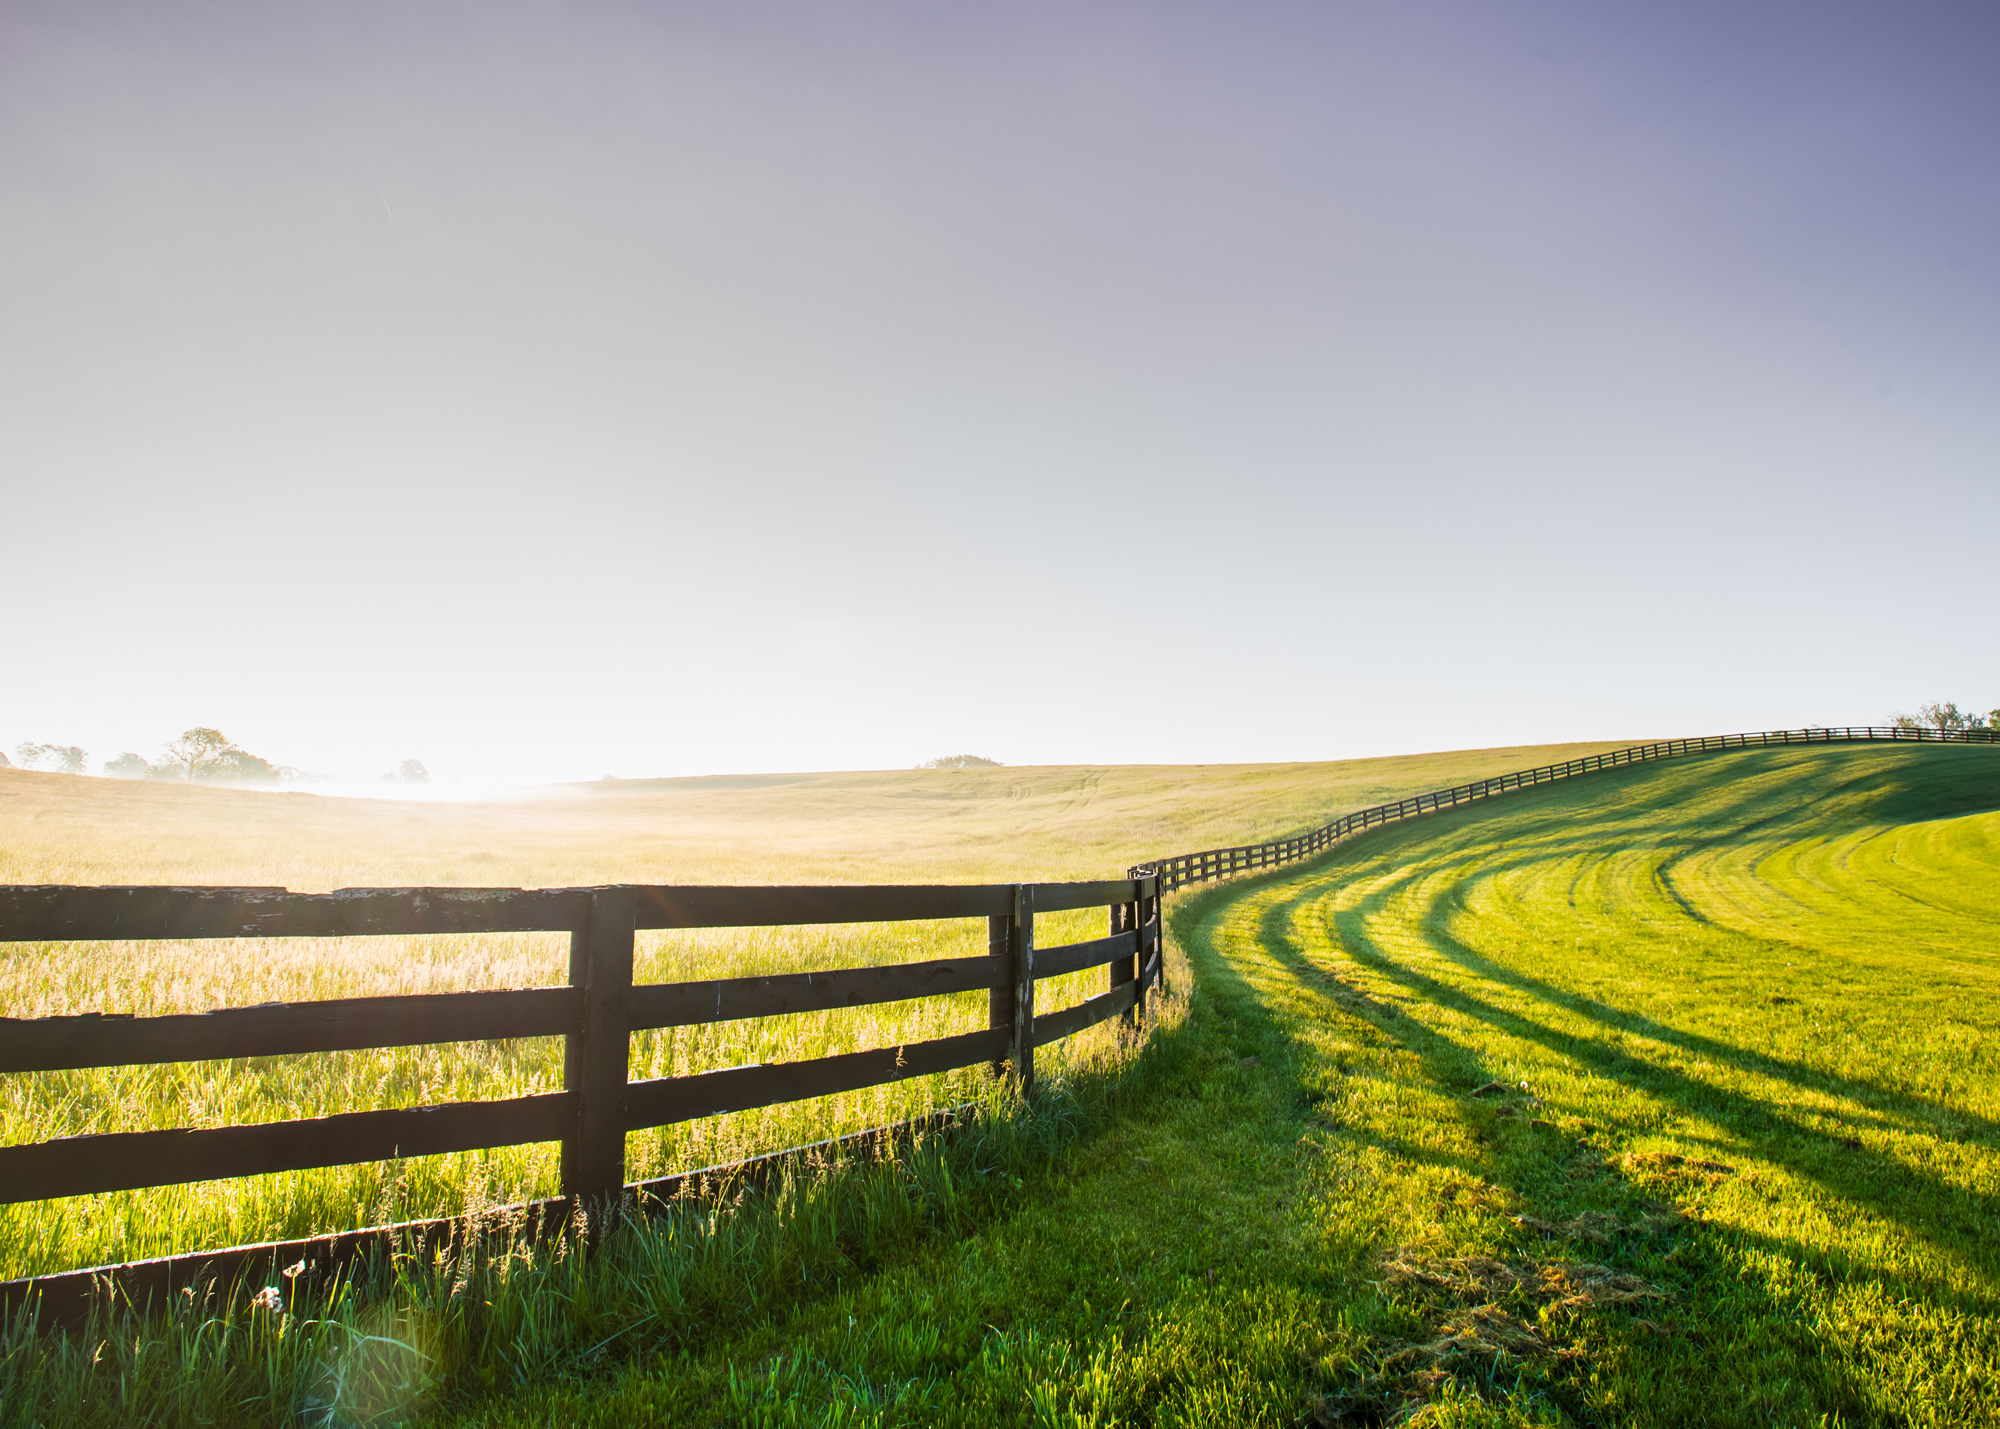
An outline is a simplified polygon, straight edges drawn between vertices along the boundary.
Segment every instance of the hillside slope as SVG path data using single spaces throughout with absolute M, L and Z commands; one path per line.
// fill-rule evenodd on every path
M 620 1374 L 468 1409 L 465 1423 L 982 1425 L 1348 1423 L 1701 1425 L 1962 1424 L 2000 1421 L 2000 946 L 2000 750 L 1836 748 L 1719 755 L 1585 778 L 1382 830 L 1305 867 L 1219 887 L 1175 903 L 1173 924 L 1196 979 L 1193 1006 L 1129 1074 L 1124 1109 L 1027 1182 L 1009 1211 L 965 1240 L 933 1245 L 832 1295 L 773 1305 L 756 1328 L 634 1355 Z
M 622 781 L 550 788 L 475 802 L 371 800 L 0 770 L 0 883 L 166 882 L 287 886 L 300 892 L 373 885 L 569 886 L 616 882 L 842 882 L 1003 881 L 1116 876 L 1139 857 L 1274 837 L 1370 804 L 1443 785 L 1622 746 L 1598 743 L 1508 748 L 1318 763 L 1247 765 L 1058 767 L 832 773 Z

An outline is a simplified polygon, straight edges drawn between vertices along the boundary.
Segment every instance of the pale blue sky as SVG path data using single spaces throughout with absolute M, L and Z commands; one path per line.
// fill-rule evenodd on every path
M 963 749 L 1018 763 L 1314 759 L 1432 748 L 1872 720 L 1930 697 L 1999 705 L 1992 550 L 2000 509 L 2000 22 L 1989 5 L 249 5 L 14 5 L 0 11 L 0 523 L 7 559 L 0 741 L 82 742 L 101 760 L 210 723 L 275 761 L 365 776 L 412 754 L 457 781 L 904 765 Z

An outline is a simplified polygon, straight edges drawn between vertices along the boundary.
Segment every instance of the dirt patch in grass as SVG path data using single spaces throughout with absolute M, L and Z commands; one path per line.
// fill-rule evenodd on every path
M 1705 1181 L 1712 1184 L 1740 1175 L 1738 1168 L 1718 1161 L 1688 1158 L 1672 1153 L 1651 1152 L 1647 1153 L 1627 1153 L 1617 1163 L 1630 1177 L 1639 1182 Z
M 1426 1336 L 1385 1346 L 1370 1374 L 1354 1387 L 1321 1399 L 1309 1421 L 1316 1426 L 1404 1424 L 1422 1412 L 1448 1383 L 1462 1378 L 1489 1385 L 1523 1362 L 1575 1360 L 1581 1353 L 1551 1338 L 1551 1329 L 1579 1310 L 1606 1307 L 1627 1307 L 1669 1299 L 1669 1292 L 1636 1276 L 1599 1264 L 1552 1261 L 1505 1261 L 1479 1256 L 1423 1259 L 1406 1250 L 1395 1252 L 1381 1265 L 1386 1284 L 1415 1291 L 1431 1322 Z
M 1613 1215 L 1601 1212 L 1584 1212 L 1564 1221 L 1554 1222 L 1526 1214 L 1516 1214 L 1509 1217 L 1516 1225 L 1553 1237 L 1607 1244 L 1623 1239 L 1643 1237 L 1677 1228 L 1686 1223 L 1686 1217 L 1672 1208 L 1662 1207 L 1634 1221 L 1624 1221 Z
M 1397 1255 L 1383 1265 L 1391 1282 L 1443 1290 L 1461 1301 L 1503 1299 L 1518 1292 L 1540 1307 L 1564 1308 L 1627 1303 L 1667 1297 L 1665 1291 L 1634 1276 L 1601 1265 L 1554 1262 L 1505 1262 L 1482 1257 L 1461 1257 L 1428 1262 L 1416 1261 Z

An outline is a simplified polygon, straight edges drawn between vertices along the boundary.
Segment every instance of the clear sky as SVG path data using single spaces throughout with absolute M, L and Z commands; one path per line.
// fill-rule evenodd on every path
M 1271 760 L 1873 720 L 1931 697 L 2000 706 L 2000 12 L 1990 4 L 1107 3 L 905 4 L 9 3 L 0 9 L 0 736 L 149 754 L 189 725 L 215 725 L 269 760 L 362 776 L 414 755 L 448 782 L 907 765 L 965 750 L 1016 763 Z

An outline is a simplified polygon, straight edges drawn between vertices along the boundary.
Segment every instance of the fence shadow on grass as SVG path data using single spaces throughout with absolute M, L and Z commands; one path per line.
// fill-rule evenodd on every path
M 1689 1115 L 1715 1122 L 1754 1146 L 1758 1155 L 1830 1195 L 1864 1206 L 1947 1260 L 1956 1260 L 1988 1285 L 1983 1294 L 1911 1268 L 1891 1272 L 1830 1249 L 1756 1232 L 1753 1237 L 1793 1260 L 1829 1262 L 1846 1277 L 1871 1279 L 1898 1295 L 1913 1290 L 1981 1315 L 2000 1312 L 2000 1290 L 1989 1264 L 1968 1259 L 1967 1249 L 1984 1243 L 1985 1227 L 2000 1215 L 2000 1198 L 1947 1183 L 1936 1175 L 1780 1114 L 1765 1103 L 1585 1035 L 1569 1032 L 1416 970 L 1369 938 L 1362 929 L 1363 913 L 1354 909 L 1333 918 L 1341 953 L 1426 1002 L 1471 1018 L 1505 1037 L 1525 1040 L 1571 1058 L 1596 1075 L 1640 1086 Z M 1290 933 L 1294 918 L 1322 895 L 1316 888 L 1273 902 L 1259 921 L 1259 943 L 1304 987 L 1417 1056 L 1436 1085 L 1463 1096 L 1488 1079 L 1486 1055 L 1411 1016 L 1339 992 L 1346 985 L 1302 954 Z M 1433 928 L 1424 929 L 1431 949 L 1476 976 L 1505 971 Z M 1565 1004 L 1535 979 L 1495 978 L 1556 1008 Z M 1755 1055 L 1718 1042 L 1716 1047 L 1754 1068 Z M 1507 1188 L 1533 1200 L 1535 1189 L 1516 1183 Z M 1620 1010 L 1598 1003 L 1614 1026 Z M 1891 1095 L 1861 1082 L 1868 1096 Z
M 1502 964 L 1455 938 L 1444 925 L 1454 913 L 1476 918 L 1465 897 L 1465 884 L 1455 884 L 1430 896 L 1431 909 L 1419 920 L 1430 949 L 1484 981 L 1498 984 L 1613 1030 L 1652 1039 L 1685 1052 L 1722 1062 L 1741 1072 L 1782 1081 L 1802 1091 L 1832 1095 L 1869 1106 L 1866 1116 L 1848 1116 L 1850 1124 L 1885 1127 L 1922 1134 L 1938 1134 L 1941 1122 L 1964 1128 L 1964 1139 L 2000 1144 L 2000 1124 L 1973 1112 L 1871 1080 L 1810 1065 L 1667 1024 L 1643 1012 L 1614 1005 Z M 1365 939 L 1360 927 L 1436 871 L 1427 868 L 1381 882 L 1350 909 L 1336 915 L 1336 936 L 1343 942 Z M 1481 862 L 1482 877 L 1526 867 L 1545 860 L 1525 855 L 1514 858 Z M 1554 859 L 1588 851 L 1585 845 L 1553 850 Z
M 1901 1422 L 1883 1403 L 1864 1356 L 1886 1348 L 1827 1355 L 1821 1327 L 1800 1300 L 1799 1282 L 1757 1266 L 1796 1264 L 1817 1284 L 1832 1279 L 1871 1287 L 1892 1302 L 1916 1294 L 1947 1301 L 1974 1321 L 1993 1310 L 1993 1302 L 1769 1230 L 1714 1226 L 1696 1214 L 1662 1229 L 1604 1242 L 1569 1240 L 1555 1258 L 1607 1261 L 1665 1284 L 1675 1293 L 1665 1329 L 1651 1323 L 1620 1331 L 1601 1323 L 1598 1332 L 1626 1342 L 1623 1372 L 1659 1387 L 1662 1401 L 1703 1406 L 1711 1387 L 1762 1402 L 1758 1375 L 1780 1369 L 1809 1386 L 1817 1407 L 1852 1423 Z M 1298 1033 L 1296 1021 L 1272 996 L 1294 991 L 1416 1059 L 1420 1077 L 1453 1098 L 1456 1114 L 1477 1151 L 1459 1156 L 1335 1120 L 1314 1118 L 1330 1144 L 1379 1153 L 1446 1172 L 1496 1190 L 1504 1208 L 1526 1213 L 1524 1256 L 1545 1258 L 1553 1222 L 1580 1209 L 1612 1208 L 1622 1223 L 1645 1223 L 1665 1209 L 1657 1190 L 1567 1136 L 1544 1133 L 1536 1143 L 1498 1141 L 1481 1127 L 1465 1094 L 1486 1080 L 1489 1050 L 1475 1047 L 1354 987 L 1313 962 L 1293 939 L 1293 920 L 1322 894 L 1310 886 L 1272 902 L 1257 921 L 1256 940 L 1289 986 L 1259 988 L 1202 930 L 1230 904 L 1325 869 L 1311 867 L 1258 876 L 1205 892 L 1176 910 L 1175 932 L 1192 965 L 1197 988 L 1219 994 L 1245 1035 L 1288 1041 L 1294 1066 L 1269 1069 L 1301 1083 L 1317 1055 Z M 1534 1022 L 1417 975 L 1403 983 L 1457 1007 L 1502 1035 L 1557 1036 Z M 1713 1115 L 1708 1098 L 1717 1094 L 1754 1112 L 1754 1104 L 1682 1077 L 1663 1090 L 1692 1110 Z M 1564 1377 L 1546 1386 L 1567 1411 L 1595 1422 L 1580 1387 Z M 1400 982 L 1408 969 L 1380 949 L 1363 949 L 1356 961 Z M 1905 1183 L 1861 1198 L 1876 1208 L 1915 1187 Z M 1871 1156 L 1866 1171 L 1893 1177 L 1906 1168 Z M 1294 1085 L 1302 1119 L 1312 1115 L 1302 1086 Z
M 1862 1077 L 1810 1065 L 1670 1025 L 1637 1010 L 1621 1008 L 1497 962 L 1453 937 L 1445 926 L 1452 914 L 1479 917 L 1469 903 L 1467 882 L 1458 881 L 1428 896 L 1429 907 L 1418 920 L 1432 949 L 1479 977 L 1611 1028 L 1644 1037 L 1809 1091 L 1872 1104 L 1853 1124 L 1884 1125 L 1890 1116 L 1901 1120 L 1900 1130 L 1936 1135 L 1940 1121 L 1964 1128 L 1968 1138 L 2000 1145 L 2000 1122 Z M 1780 816 L 1746 818 L 1718 830 L 1713 819 L 1689 813 L 1689 785 L 1698 794 L 1728 792 L 1741 776 L 1716 767 L 1684 766 L 1673 771 L 1676 785 L 1637 805 L 1634 811 L 1660 826 L 1663 853 L 1671 843 L 1677 850 L 1662 861 L 1654 881 L 1659 894 L 1701 927 L 1718 927 L 1669 884 L 1668 871 L 1699 849 L 1718 846 Z M 1535 844 L 1533 849 L 1495 858 L 1487 849 L 1468 849 L 1483 883 L 1528 867 L 1603 854 L 1602 841 L 1579 837 Z M 1412 866 L 1379 883 L 1340 919 L 1338 937 L 1359 938 L 1361 926 L 1439 870 Z M 1561 785 L 1531 792 L 1507 812 L 1510 832 L 1524 842 L 1536 833 L 1535 816 L 1540 813 L 1550 828 L 1567 829 Z M 1422 827 L 1397 826 L 1380 832 L 1368 852 L 1383 851 L 1382 839 L 1433 841 L 1455 822 L 1466 823 L 1498 813 L 1474 808 L 1447 812 Z M 1886 787 L 1887 771 L 1867 770 L 1842 786 L 1874 785 L 1901 814 L 1918 815 L 1926 809 L 1907 786 Z M 1642 767 L 1610 773 L 1606 780 L 1638 780 L 1659 773 Z M 1946 789 L 1951 808 L 1937 817 L 1965 812 L 1963 791 Z M 1783 751 L 1755 752 L 1737 757 L 1767 762 L 1784 757 Z M 1845 821 L 1844 829 L 1876 823 L 1873 816 Z M 1330 860 L 1354 849 L 1327 854 Z
M 1280 985 L 1249 975 L 1206 935 L 1231 905 L 1297 879 L 1300 871 L 1288 870 L 1205 891 L 1175 910 L 1173 925 L 1193 967 L 1197 993 L 1224 1005 L 1244 1040 L 1262 1039 L 1287 1044 L 1289 1065 L 1267 1066 L 1264 1073 L 1291 1079 L 1301 1138 L 1309 1133 L 1329 1154 L 1380 1155 L 1490 1192 L 1496 1210 L 1507 1206 L 1556 1217 L 1548 1183 L 1558 1168 L 1519 1149 L 1508 1155 L 1479 1132 L 1463 1094 L 1485 1079 L 1481 1052 L 1323 972 L 1292 943 L 1289 926 L 1295 913 L 1318 895 L 1310 888 L 1274 901 L 1258 920 L 1255 937 Z M 1342 1014 L 1352 1019 L 1351 1030 L 1380 1049 L 1406 1052 L 1416 1058 L 1418 1077 L 1452 1096 L 1472 1147 L 1466 1151 L 1413 1143 L 1383 1128 L 1322 1114 L 1304 1092 L 1318 1065 L 1319 1054 L 1301 1034 L 1299 1019 Z M 1598 1423 L 1600 1416 L 1573 1356 L 1525 1363 L 1473 1357 L 1456 1367 L 1480 1382 L 1482 1392 L 1501 1397 L 1523 1391 L 1558 1403 L 1571 1422 Z M 1765 1322 L 1782 1322 L 1784 1306 L 1769 1285 L 1743 1280 L 1697 1256 L 1675 1267 L 1674 1289 L 1683 1305 L 1698 1301 L 1704 1276 L 1726 1276 L 1733 1302 Z M 1358 1293 L 1398 1302 L 1406 1297 L 1388 1289 L 1379 1264 L 1410 1253 L 1406 1246 L 1382 1241 L 1352 1248 L 1357 1257 L 1321 1292 L 1334 1302 Z M 1639 1244 L 1625 1242 L 1556 1251 L 1542 1245 L 1519 1252 L 1521 1259 L 1605 1261 L 1661 1279 L 1656 1267 L 1635 1262 Z M 1613 1190 L 1625 1221 L 1639 1222 L 1659 1207 L 1637 1187 L 1624 1183 Z M 1398 1338 L 1376 1344 L 1383 1375 L 1393 1380 L 1409 1346 Z M 1449 1307 L 1424 1306 L 1422 1292 L 1413 1291 L 1417 1303 L 1405 1307 L 1427 1318 L 1450 1316 Z M 1698 1348 L 1678 1339 L 1668 1352 L 1686 1370 Z M 1385 1382 L 1363 1381 L 1338 1387 L 1369 1397 L 1383 1391 Z M 1598 1335 L 1635 1342 L 1644 1332 L 1604 1325 Z M 1281 1004 L 1295 993 L 1303 995 L 1291 1010 Z M 1678 1230 L 1683 1237 L 1698 1228 L 1685 1223 Z

